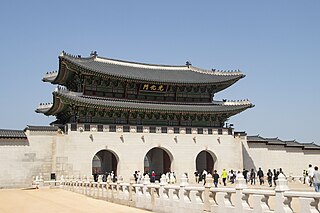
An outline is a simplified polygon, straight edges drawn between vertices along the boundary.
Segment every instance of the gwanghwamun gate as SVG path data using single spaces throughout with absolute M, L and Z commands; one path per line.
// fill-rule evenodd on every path
M 28 126 L 23 130 L 0 130 L 0 187 L 19 187 L 30 186 L 34 177 L 40 175 L 45 180 L 66 176 L 80 178 L 113 171 L 115 175 L 128 182 L 135 171 L 148 172 L 155 171 L 158 180 L 162 173 L 173 172 L 179 176 L 186 172 L 192 183 L 195 170 L 201 171 L 205 169 L 210 172 L 216 169 L 219 173 L 224 169 L 241 170 L 261 167 L 265 171 L 270 168 L 282 168 L 286 175 L 299 176 L 309 163 L 314 165 L 320 161 L 320 146 L 312 143 L 302 143 L 295 141 L 284 141 L 277 138 L 266 138 L 259 136 L 249 136 L 244 132 L 235 132 L 233 125 L 225 125 L 230 117 L 255 106 L 247 100 L 231 101 L 214 99 L 215 94 L 231 86 L 246 75 L 239 71 L 230 71 L 207 70 L 195 67 L 189 62 L 182 66 L 146 64 L 99 57 L 95 51 L 89 57 L 75 56 L 63 52 L 59 57 L 59 71 L 46 73 L 42 80 L 58 86 L 53 92 L 53 103 L 40 104 L 36 111 L 47 116 L 55 116 L 56 120 L 47 126 Z

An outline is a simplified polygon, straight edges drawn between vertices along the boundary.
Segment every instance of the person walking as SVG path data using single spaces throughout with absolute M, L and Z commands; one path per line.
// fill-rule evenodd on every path
M 315 190 L 315 192 L 319 192 L 320 186 L 320 171 L 319 173 L 318 168 L 316 165 L 314 168 L 313 176 L 312 181 L 313 179 L 313 183 Z
M 226 186 L 226 182 L 228 175 L 227 171 L 225 170 L 227 169 L 223 169 L 222 174 L 221 175 L 224 186 Z
M 197 170 L 194 172 L 196 183 L 199 183 L 199 172 Z
M 258 175 L 260 185 L 264 184 L 264 174 L 262 170 L 261 169 L 260 167 L 257 173 L 257 177 Z
M 252 167 L 250 174 L 250 181 L 251 185 L 254 184 L 255 185 L 256 174 L 253 168 Z
M 268 183 L 271 188 L 272 186 L 272 178 L 273 180 L 272 176 L 273 178 L 273 174 L 271 170 L 272 169 L 268 169 L 267 176 Z
M 307 171 L 308 172 L 309 180 L 309 186 L 312 186 L 314 169 L 313 168 L 311 164 L 309 164 L 309 167 Z
M 278 178 L 277 172 L 276 169 L 273 169 L 273 180 L 275 187 L 276 185 L 276 181 Z
M 217 170 L 214 170 L 213 177 L 212 175 L 213 179 L 214 185 L 216 188 L 218 185 L 219 177 L 219 173 L 218 175 Z

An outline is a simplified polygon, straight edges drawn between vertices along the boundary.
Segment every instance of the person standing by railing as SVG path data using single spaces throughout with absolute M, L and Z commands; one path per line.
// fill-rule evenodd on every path
M 197 170 L 194 172 L 196 183 L 199 183 L 199 172 Z

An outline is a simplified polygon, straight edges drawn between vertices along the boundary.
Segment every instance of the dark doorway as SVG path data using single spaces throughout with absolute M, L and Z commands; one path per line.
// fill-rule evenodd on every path
M 117 175 L 117 166 L 118 162 L 117 158 L 113 152 L 106 150 L 102 150 L 98 152 L 97 152 L 93 158 L 92 163 L 92 174 L 102 174 L 111 173 L 113 170 L 114 175 Z
M 207 151 L 202 151 L 197 155 L 196 162 L 196 169 L 200 174 L 204 171 L 202 170 L 206 170 L 207 172 L 212 174 L 214 167 L 214 159 L 212 155 Z
M 160 180 L 161 175 L 171 171 L 171 163 L 172 159 L 169 155 L 168 152 L 160 148 L 154 148 L 150 150 L 149 150 L 144 159 L 144 172 L 149 174 L 151 176 L 152 171 L 154 171 L 156 174 L 156 180 Z

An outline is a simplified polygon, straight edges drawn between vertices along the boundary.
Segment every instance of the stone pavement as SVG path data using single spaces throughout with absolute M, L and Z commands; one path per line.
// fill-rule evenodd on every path
M 28 213 L 86 213 L 92 212 L 97 213 L 103 212 L 122 213 L 146 213 L 150 211 L 148 211 L 135 208 L 112 203 L 100 200 L 87 197 L 83 195 L 60 189 L 0 189 L 0 213 L 15 213 L 19 212 Z

